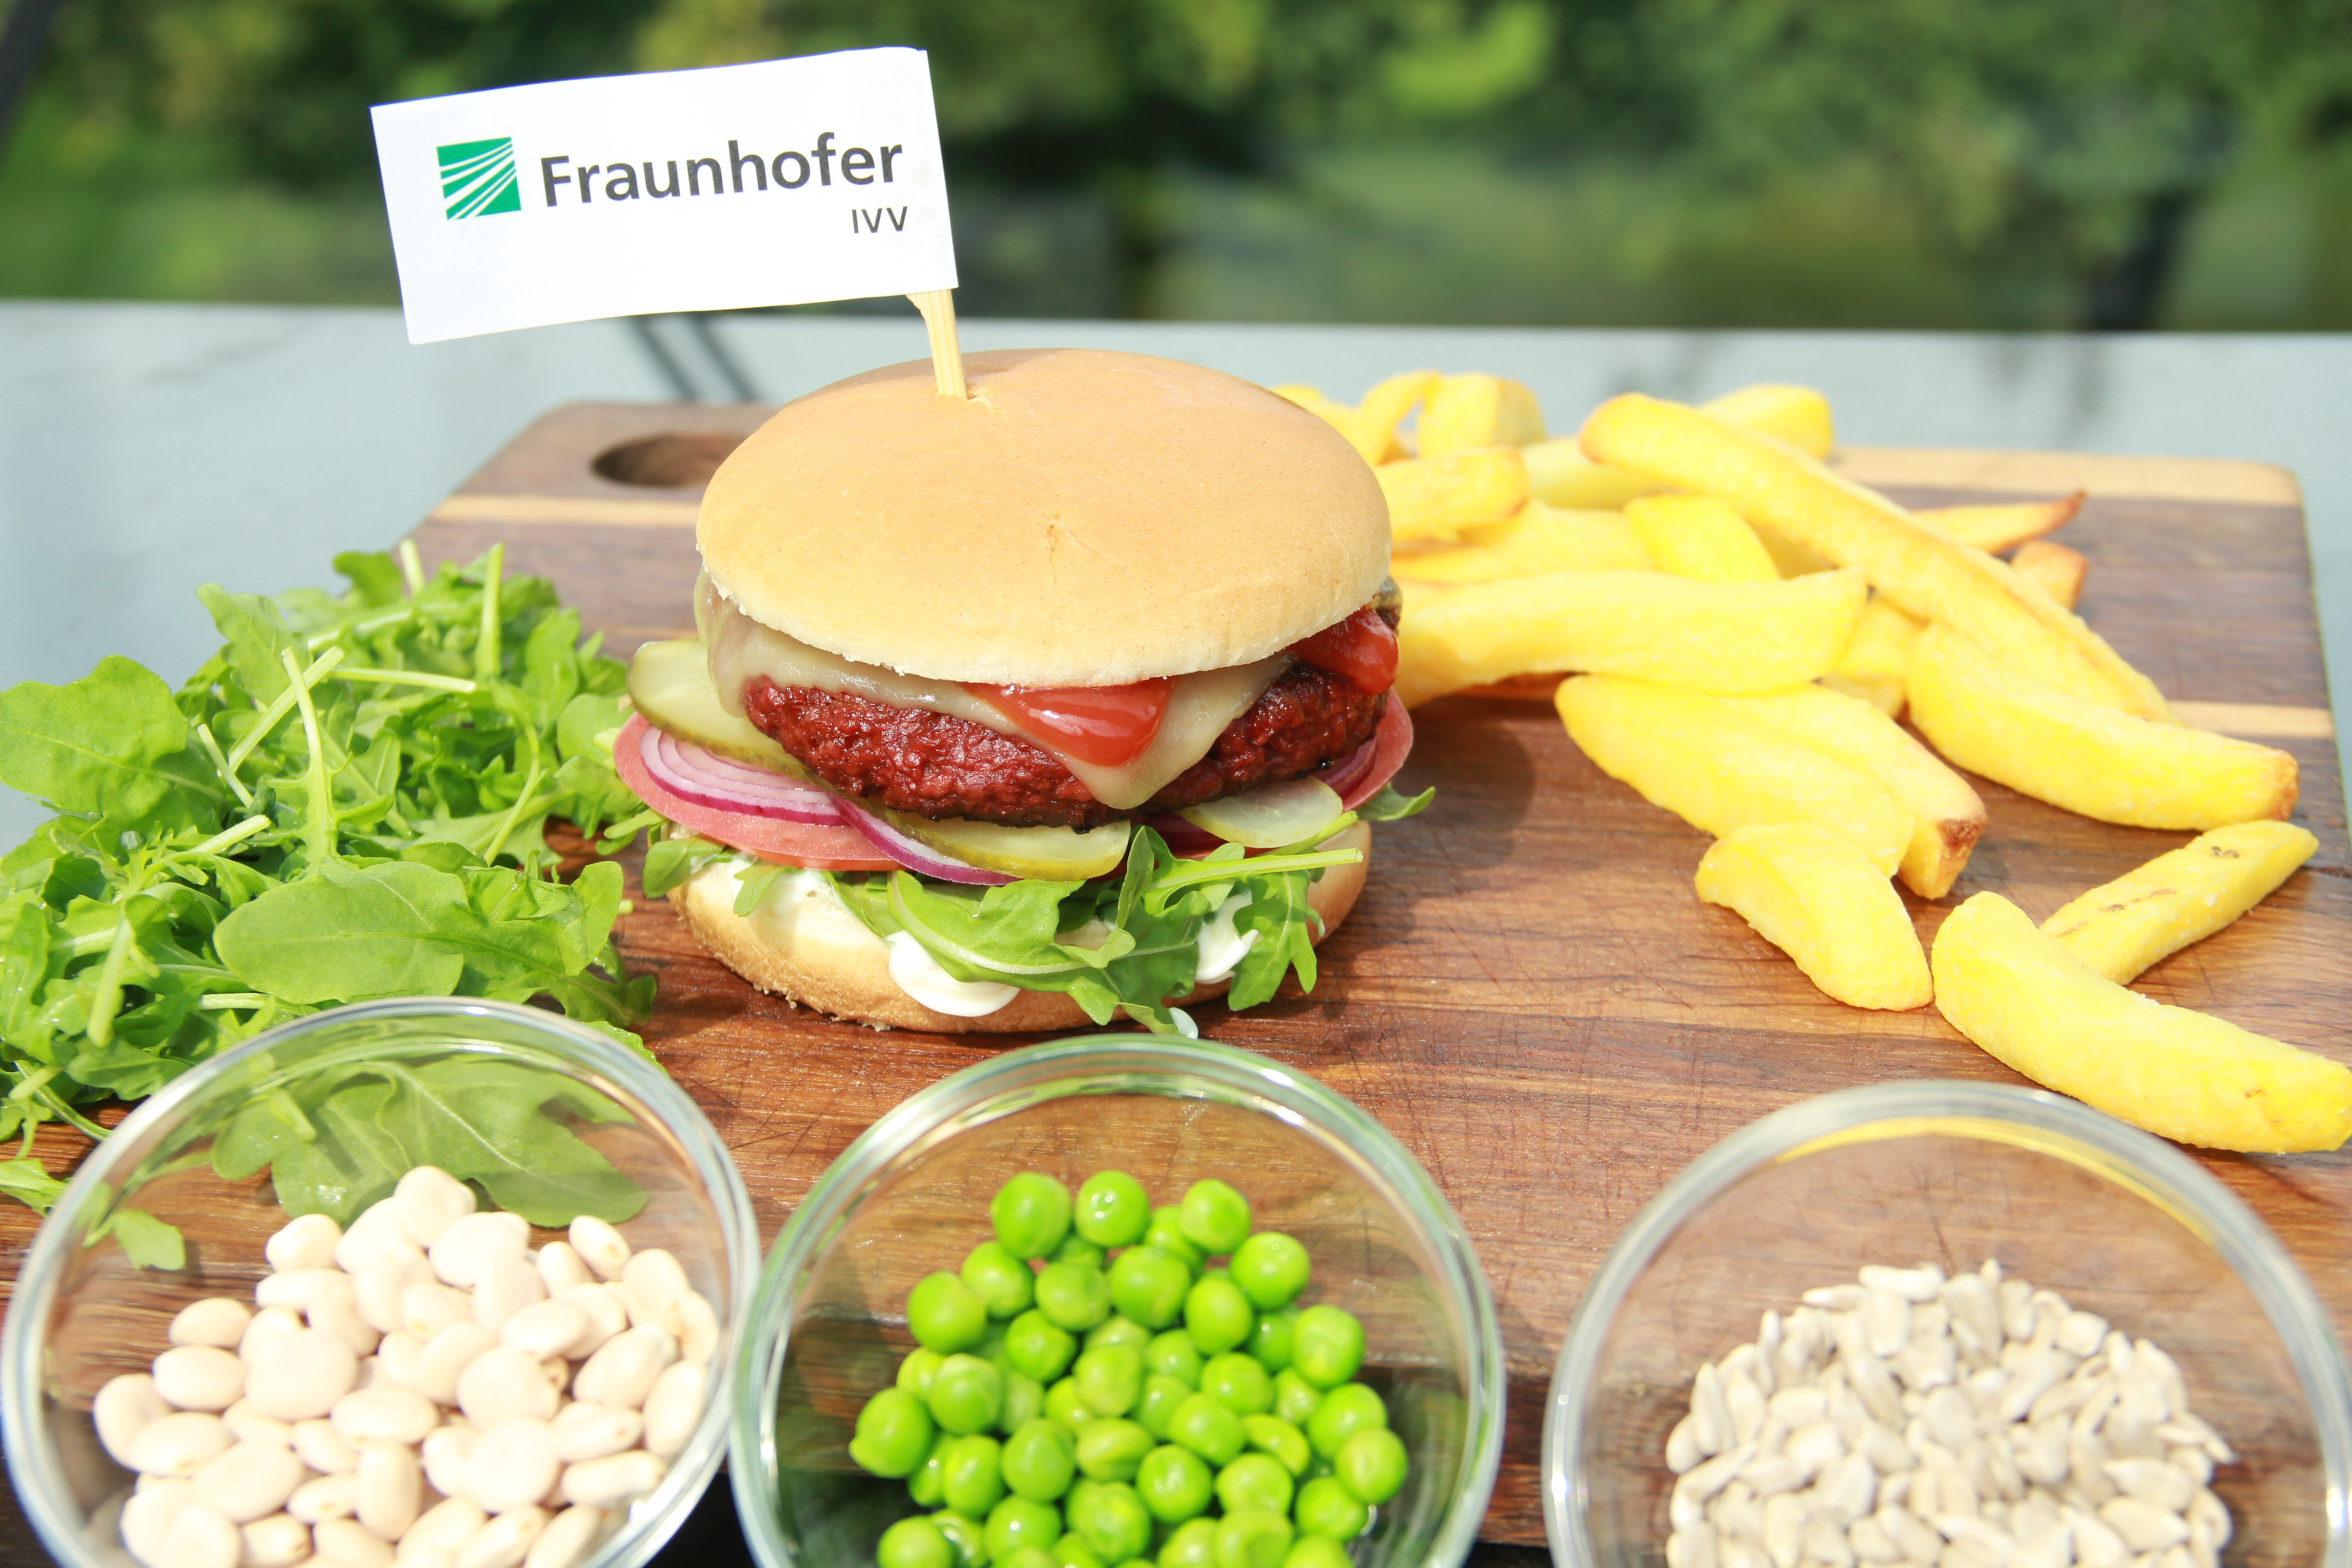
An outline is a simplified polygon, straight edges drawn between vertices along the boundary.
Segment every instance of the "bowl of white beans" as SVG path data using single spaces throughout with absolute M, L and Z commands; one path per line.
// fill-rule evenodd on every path
M 2210 1170 L 2179 1148 L 2063 1097 L 2005 1085 L 1913 1080 L 1865 1086 L 1798 1103 L 1738 1131 L 1679 1173 L 1622 1234 L 1578 1307 L 1555 1372 L 1544 1428 L 1544 1502 L 1550 1549 L 1559 1568 L 1776 1568 L 1920 1563 L 1949 1568 L 2178 1568 L 2352 1562 L 2344 1500 L 2352 1483 L 2352 1383 L 2325 1309 L 2281 1242 Z M 2291 1159 L 2239 1167 L 2252 1180 L 2293 1180 Z
M 292 1568 L 306 1562 L 410 1568 L 635 1568 L 656 1552 L 703 1493 L 727 1447 L 727 1367 L 758 1270 L 757 1235 L 741 1178 L 709 1121 L 656 1065 L 624 1044 L 541 1010 L 444 997 L 364 1004 L 293 1020 L 187 1072 L 145 1102 L 84 1161 L 26 1255 L 0 1342 L 0 1431 L 26 1514 L 54 1557 L 73 1568 Z

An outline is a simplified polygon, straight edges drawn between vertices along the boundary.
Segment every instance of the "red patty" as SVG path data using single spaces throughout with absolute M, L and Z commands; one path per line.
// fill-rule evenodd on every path
M 1256 784 L 1303 776 L 1352 753 L 1373 735 L 1387 694 L 1365 694 L 1342 675 L 1297 663 L 1269 686 L 1255 705 L 1226 727 L 1205 756 L 1134 812 L 1103 805 L 1054 755 L 1033 742 L 956 716 L 898 707 L 848 694 L 775 685 L 758 676 L 746 685 L 744 698 L 750 720 L 835 789 L 858 799 L 930 818 L 968 817 L 1015 826 L 1096 826 L 1124 817 L 1197 805 Z

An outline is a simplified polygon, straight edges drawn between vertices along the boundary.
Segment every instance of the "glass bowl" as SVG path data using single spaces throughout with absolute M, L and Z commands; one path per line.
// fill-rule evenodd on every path
M 1604 1262 L 1575 1314 L 1552 1381 L 1543 1443 L 1544 1506 L 1549 1545 L 1559 1568 L 1627 1568 L 1664 1563 L 1672 1475 L 1663 1460 L 1668 1434 L 1690 1408 L 1696 1368 L 1757 1339 L 1766 1310 L 1790 1310 L 1808 1289 L 1854 1283 L 1859 1266 L 1939 1264 L 1950 1275 L 1995 1258 L 2002 1269 L 2166 1350 L 2181 1369 L 2192 1411 L 2220 1431 L 2238 1458 L 2215 1468 L 2211 1484 L 2235 1521 L 2228 1563 L 2347 1563 L 2346 1488 L 2352 1462 L 2352 1386 L 2326 1316 L 2307 1281 L 2264 1224 L 2196 1162 L 2173 1145 L 2061 1096 L 2011 1086 L 1906 1080 L 1849 1089 L 1798 1103 L 1740 1130 L 1692 1163 L 1634 1219 Z
M 624 1045 L 549 1012 L 469 998 L 418 998 L 358 1004 L 294 1020 L 190 1070 L 145 1102 L 87 1158 L 36 1237 L 15 1287 L 0 1346 L 0 1430 L 25 1511 L 55 1558 L 71 1567 L 132 1565 L 115 1521 L 133 1479 L 100 1447 L 90 1409 L 99 1388 L 117 1373 L 146 1371 L 180 1308 L 210 1296 L 251 1300 L 254 1284 L 268 1269 L 262 1245 L 286 1221 L 265 1174 L 232 1181 L 215 1173 L 210 1153 L 234 1116 L 251 1104 L 279 1103 L 362 1063 L 390 1062 L 413 1069 L 460 1059 L 499 1058 L 509 1073 L 541 1074 L 605 1120 L 572 1122 L 572 1131 L 645 1192 L 644 1208 L 620 1227 L 636 1247 L 667 1247 L 721 1321 L 706 1410 L 656 1489 L 640 1501 L 582 1568 L 636 1568 L 655 1553 L 698 1500 L 725 1454 L 726 1369 L 751 1294 L 759 1247 L 749 1199 L 735 1166 L 708 1119 L 655 1064 Z M 125 1254 L 115 1217 L 129 1209 L 177 1228 L 184 1252 L 182 1268 L 142 1268 Z
M 737 1360 L 731 1472 L 741 1525 L 762 1568 L 872 1562 L 881 1530 L 916 1510 L 903 1483 L 858 1471 L 845 1451 L 858 1411 L 911 1347 L 904 1308 L 911 1286 L 990 1237 L 989 1199 L 1016 1172 L 1039 1170 L 1074 1186 L 1106 1167 L 1139 1177 L 1157 1205 L 1174 1202 L 1194 1180 L 1221 1177 L 1250 1198 L 1255 1228 L 1286 1231 L 1307 1247 L 1316 1272 L 1303 1302 L 1332 1302 L 1366 1324 L 1365 1380 L 1381 1390 L 1412 1462 L 1405 1488 L 1351 1549 L 1363 1568 L 1457 1564 L 1474 1540 L 1494 1483 L 1502 1436 L 1505 1361 L 1487 1284 L 1460 1223 L 1426 1172 L 1374 1119 L 1317 1082 L 1258 1055 L 1219 1046 L 1125 1035 L 1060 1041 L 1016 1050 L 961 1072 L 910 1098 L 867 1131 L 835 1162 L 793 1216 L 775 1247 Z

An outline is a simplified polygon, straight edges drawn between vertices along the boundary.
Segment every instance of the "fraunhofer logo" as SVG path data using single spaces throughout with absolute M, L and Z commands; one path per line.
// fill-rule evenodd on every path
M 450 220 L 520 210 L 515 153 L 511 138 L 496 138 L 439 146 L 436 150 L 446 216 Z

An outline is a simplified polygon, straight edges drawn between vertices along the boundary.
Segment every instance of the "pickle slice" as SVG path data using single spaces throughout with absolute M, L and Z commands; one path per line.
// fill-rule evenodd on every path
M 1108 874 L 1118 868 L 1127 853 L 1132 824 L 1123 819 L 1085 832 L 1060 826 L 1021 827 L 962 818 L 938 820 L 867 805 L 867 809 L 918 843 L 971 865 L 1026 879 L 1079 881 Z
M 726 712 L 709 676 L 704 644 L 698 637 L 644 644 L 632 658 L 627 674 L 627 690 L 634 706 L 656 727 L 722 756 L 807 779 L 807 773 L 780 745 L 745 719 Z
M 1318 779 L 1302 778 L 1253 789 L 1244 794 L 1182 809 L 1179 816 L 1223 839 L 1251 848 L 1276 848 L 1301 842 L 1341 816 L 1344 808 L 1339 795 Z

